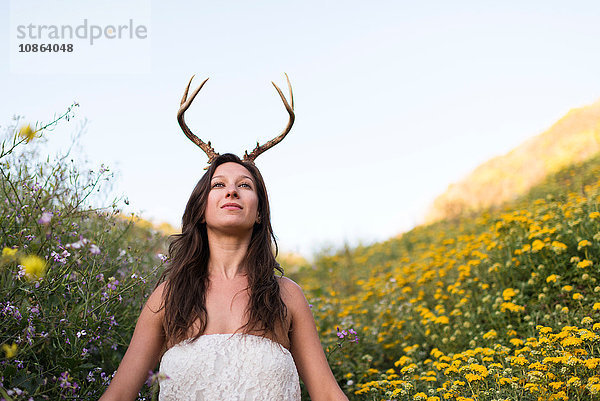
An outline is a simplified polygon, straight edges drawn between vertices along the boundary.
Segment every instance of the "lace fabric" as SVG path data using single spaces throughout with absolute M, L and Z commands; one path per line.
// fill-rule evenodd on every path
M 162 357 L 159 370 L 168 377 L 160 382 L 159 401 L 181 401 L 185 400 L 206 401 L 220 400 L 227 401 L 300 401 L 300 391 L 298 373 L 291 353 L 280 344 L 264 337 L 239 333 L 234 334 L 215 334 L 203 335 L 195 341 L 185 340 L 166 351 Z

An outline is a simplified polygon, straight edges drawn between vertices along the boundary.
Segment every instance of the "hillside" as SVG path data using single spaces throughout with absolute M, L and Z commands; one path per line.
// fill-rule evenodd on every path
M 396 238 L 370 246 L 342 250 L 332 255 L 322 255 L 310 266 L 293 275 L 305 290 L 336 377 L 351 400 L 491 401 L 496 400 L 600 400 L 600 349 L 600 230 L 600 156 L 571 165 L 551 175 L 517 199 L 497 207 L 454 219 L 420 226 Z
M 600 151 L 600 100 L 591 105 L 571 110 L 546 131 L 528 140 L 508 153 L 490 160 L 479 166 L 461 181 L 450 185 L 444 193 L 435 199 L 426 216 L 426 221 L 431 222 L 446 218 L 452 218 L 462 214 L 501 204 L 526 193 L 530 188 L 539 183 L 547 176 L 556 172 L 568 165 L 586 160 Z

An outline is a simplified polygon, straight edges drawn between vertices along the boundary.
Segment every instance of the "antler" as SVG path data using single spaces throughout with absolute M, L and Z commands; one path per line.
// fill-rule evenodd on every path
M 289 78 L 285 73 L 290 95 L 290 99 L 291 107 L 284 95 L 278 86 L 273 82 L 272 83 L 275 88 L 279 94 L 282 100 L 289 115 L 289 121 L 286 127 L 280 135 L 261 146 L 258 142 L 256 146 L 253 151 L 249 155 L 246 150 L 244 156 L 244 161 L 252 162 L 261 154 L 272 147 L 281 142 L 291 129 L 295 119 L 294 109 L 294 105 L 292 89 Z
M 215 152 L 209 140 L 207 144 L 191 132 L 184 120 L 184 113 L 190 106 L 194 99 L 207 81 L 208 78 L 204 80 L 201 84 L 192 94 L 188 100 L 187 98 L 189 89 L 192 81 L 195 75 L 193 75 L 190 80 L 186 88 L 181 101 L 180 108 L 177 114 L 177 119 L 183 131 L 187 137 L 204 151 L 209 158 L 208 163 L 210 164 L 220 155 Z

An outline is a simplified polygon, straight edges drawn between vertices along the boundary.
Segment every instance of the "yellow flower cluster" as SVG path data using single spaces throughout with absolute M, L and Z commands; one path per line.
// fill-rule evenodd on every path
M 25 275 L 28 279 L 32 280 L 36 280 L 45 276 L 46 270 L 46 264 L 45 260 L 36 255 L 28 255 L 21 258 L 20 262 L 23 267 L 25 271 Z
M 44 259 L 36 255 L 31 255 L 19 256 L 18 249 L 4 247 L 0 259 L 0 264 L 4 265 L 18 260 L 19 264 L 23 267 L 24 274 L 27 279 L 33 281 L 44 277 L 47 269 L 47 264 Z
M 25 139 L 26 143 L 28 143 L 34 138 L 37 131 L 32 128 L 30 124 L 24 124 L 19 130 L 18 134 L 21 138 Z
M 6 359 L 10 359 L 16 356 L 18 348 L 16 344 L 12 343 L 11 345 L 6 344 L 2 344 L 2 350 L 4 351 Z

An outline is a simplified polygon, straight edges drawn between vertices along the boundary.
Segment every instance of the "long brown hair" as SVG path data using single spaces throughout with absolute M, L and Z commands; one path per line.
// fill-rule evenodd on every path
M 258 211 L 261 222 L 255 223 L 246 255 L 242 263 L 247 273 L 250 298 L 246 314 L 249 321 L 240 329 L 245 333 L 253 332 L 265 336 L 276 336 L 285 325 L 287 313 L 287 309 L 281 297 L 279 283 L 275 275 L 275 269 L 283 276 L 283 270 L 276 261 L 277 245 L 270 221 L 270 211 L 266 188 L 261 174 L 254 164 L 242 161 L 237 155 L 227 153 L 217 157 L 196 185 L 189 199 L 182 218 L 182 232 L 172 236 L 169 248 L 169 261 L 157 284 L 166 281 L 163 295 L 164 325 L 167 344 L 176 344 L 186 339 L 190 328 L 197 319 L 200 323 L 199 330 L 191 339 L 196 340 L 204 333 L 207 323 L 206 294 L 209 283 L 209 274 L 208 270 L 209 252 L 206 224 L 204 219 L 208 195 L 211 188 L 210 183 L 216 169 L 219 165 L 229 162 L 237 163 L 245 167 L 253 176 L 258 198 Z

